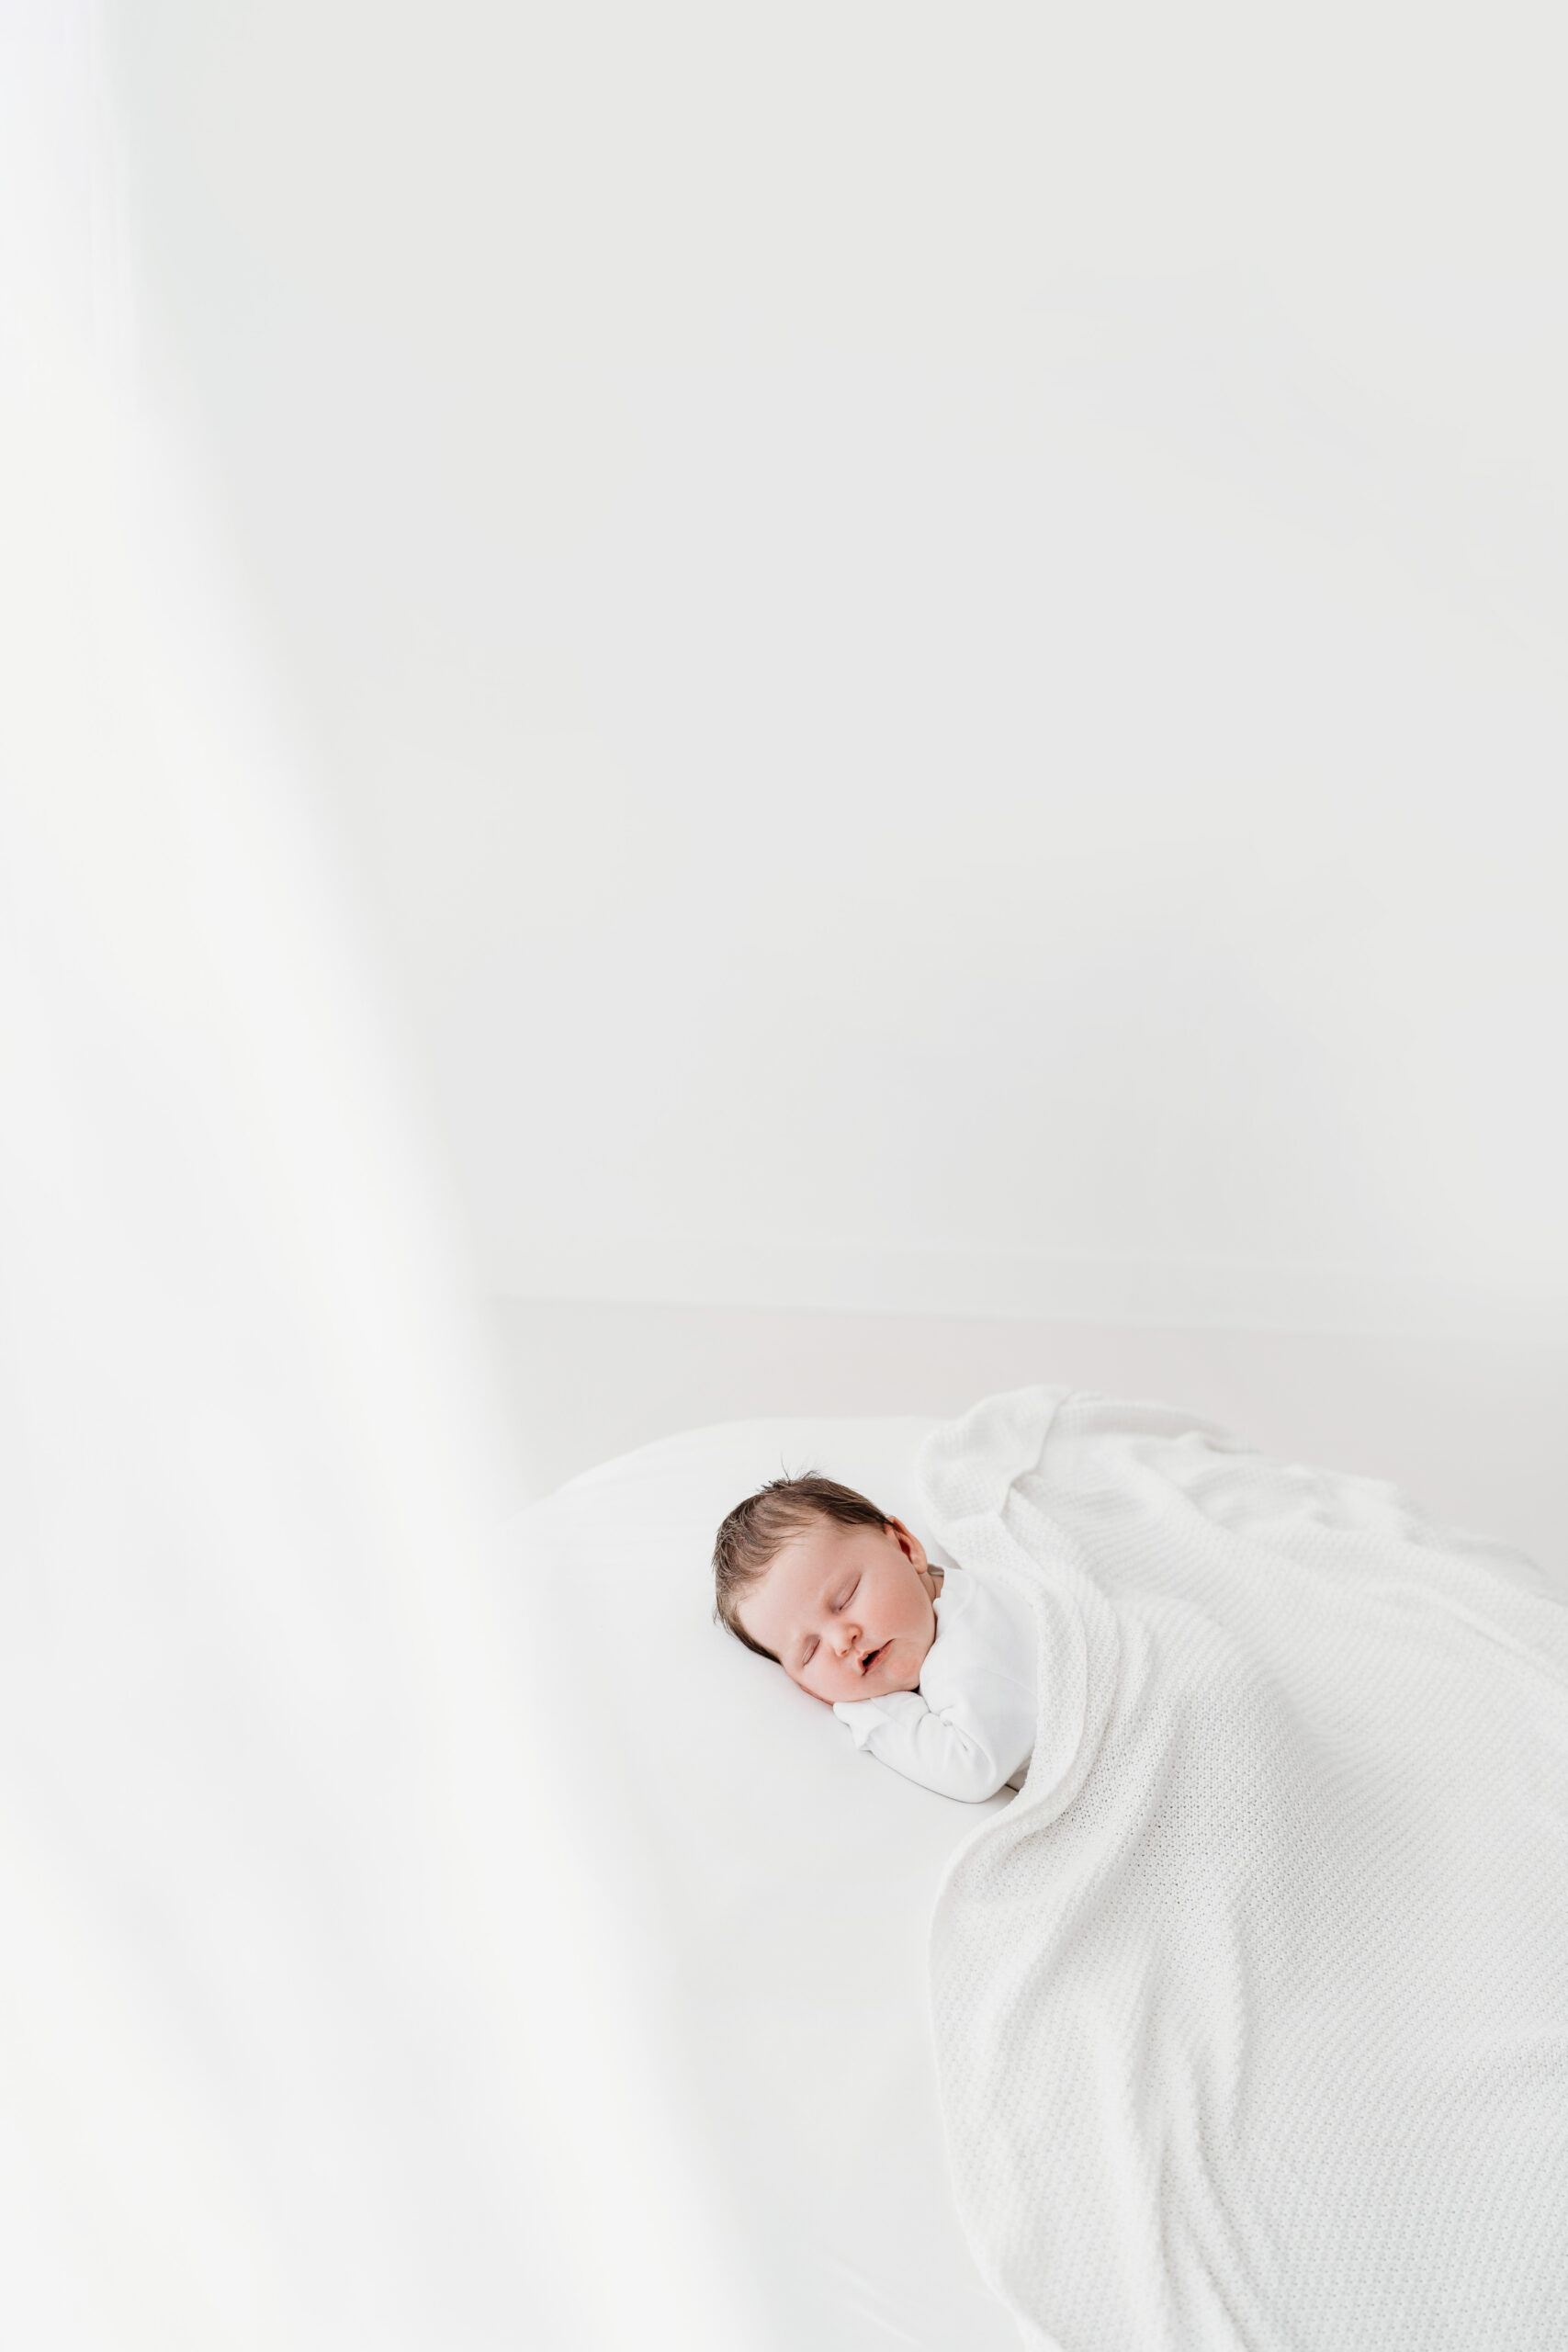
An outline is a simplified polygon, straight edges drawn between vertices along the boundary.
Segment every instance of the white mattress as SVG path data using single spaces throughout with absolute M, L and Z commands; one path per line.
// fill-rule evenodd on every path
M 1013 2352 L 1016 2326 L 979 2279 L 962 2237 L 949 2185 L 928 2018 L 925 1937 L 938 1880 L 953 1848 L 991 1810 L 931 1795 L 858 1754 L 831 1713 L 712 1623 L 710 1556 L 715 1528 L 730 1503 L 784 1465 L 823 1469 L 917 1524 L 912 1463 L 929 1419 L 752 1420 L 668 1438 L 579 1477 L 523 1515 L 515 1528 L 515 1602 L 529 1629 L 526 1655 L 566 1660 L 578 1739 L 562 1770 L 562 1796 L 592 1861 L 621 1893 L 627 1935 L 642 1946 L 643 1983 L 690 2103 L 670 2121 L 699 2171 L 756 2301 L 755 2343 L 773 2352 L 843 2352 L 895 2344 L 931 2352 Z

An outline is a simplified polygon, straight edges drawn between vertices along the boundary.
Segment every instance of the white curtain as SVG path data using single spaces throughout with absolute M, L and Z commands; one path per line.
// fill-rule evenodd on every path
M 499 1481 L 451 1244 L 362 954 L 290 744 L 270 717 L 177 452 L 130 399 L 112 323 L 116 228 L 89 8 L 6 4 L 0 110 L 0 571 L 4 786 L 3 995 L 4 1560 L 0 1608 L 0 2333 L 26 2347 L 334 2347 L 743 2344 L 637 2000 L 635 1967 L 549 1803 L 550 1702 L 581 1663 L 515 1654 L 497 1607 Z

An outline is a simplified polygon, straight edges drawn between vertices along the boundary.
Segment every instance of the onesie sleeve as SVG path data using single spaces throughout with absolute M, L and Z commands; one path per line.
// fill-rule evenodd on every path
M 856 1745 L 911 1780 L 949 1797 L 977 1803 L 997 1793 L 1028 1755 L 1026 1745 L 1021 1755 L 995 1752 L 1000 1743 L 986 1738 L 978 1725 L 964 1724 L 955 1706 L 935 1712 L 919 1691 L 898 1691 L 865 1701 L 835 1702 L 834 1713 L 848 1725 Z

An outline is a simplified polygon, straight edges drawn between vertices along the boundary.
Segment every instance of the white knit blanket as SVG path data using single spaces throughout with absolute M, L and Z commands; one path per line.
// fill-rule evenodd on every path
M 1027 1589 L 1037 1619 L 1039 1739 L 1023 1792 L 961 1847 L 942 1884 L 931 1933 L 933 2018 L 949 2150 L 962 2217 L 983 2272 L 1042 2352 L 1561 2352 L 1568 2346 L 1568 1610 L 1519 1555 L 1428 1523 L 1390 1486 L 1271 1462 L 1214 1428 L 1165 1409 L 1038 1387 L 988 1401 L 926 1442 L 919 1470 L 931 1532 L 964 1566 Z

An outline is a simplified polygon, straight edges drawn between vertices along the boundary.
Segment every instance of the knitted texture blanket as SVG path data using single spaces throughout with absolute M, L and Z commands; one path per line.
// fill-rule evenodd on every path
M 932 2012 L 945 2126 L 960 2213 L 983 2273 L 1039 2352 L 1553 2352 L 1568 2346 L 1568 1611 L 1520 1555 L 1429 1523 L 1391 1486 L 1269 1461 L 1223 1431 L 1167 1409 L 1037 1387 L 988 1401 L 926 1442 L 919 1471 L 931 1532 L 964 1566 L 1029 1593 L 1037 1629 L 1039 1737 L 1023 1791 L 958 1849 L 940 1891 L 931 1934 Z

